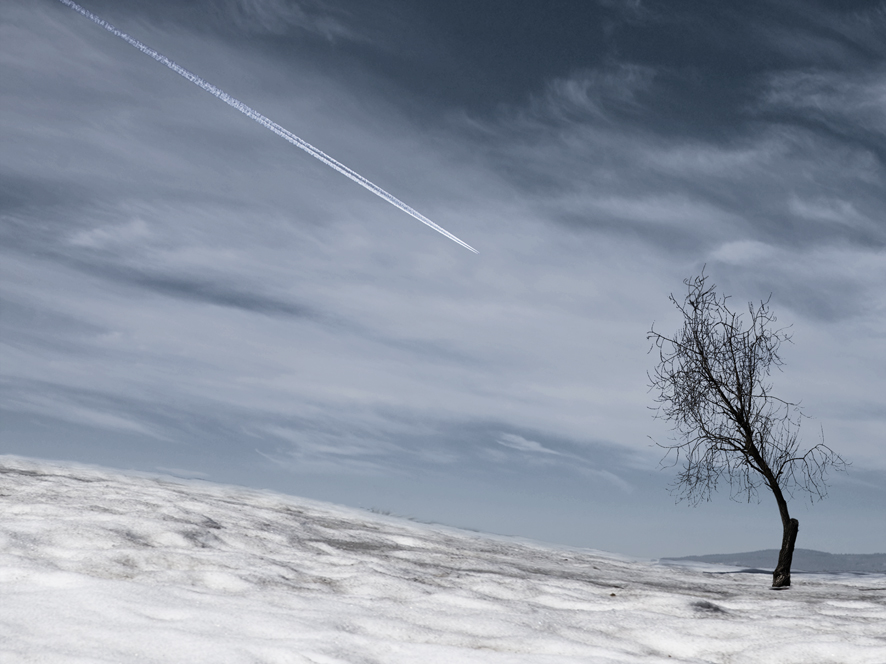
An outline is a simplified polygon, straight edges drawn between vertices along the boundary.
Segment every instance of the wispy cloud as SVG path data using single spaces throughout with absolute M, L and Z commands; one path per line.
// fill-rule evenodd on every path
M 114 225 L 95 227 L 78 231 L 72 234 L 69 241 L 72 245 L 89 249 L 112 250 L 122 247 L 128 249 L 135 244 L 142 244 L 151 239 L 153 235 L 147 223 L 143 220 L 138 218 L 127 222 Z
M 876 222 L 858 210 L 853 202 L 838 198 L 817 197 L 803 199 L 797 196 L 792 196 L 788 203 L 789 212 L 805 220 L 877 230 Z
M 859 130 L 886 137 L 886 113 L 882 112 L 886 104 L 886 71 L 864 71 L 856 74 L 831 70 L 802 70 L 781 72 L 769 76 L 761 102 L 765 108 L 792 112 L 844 132 L 855 133 Z
M 562 456 L 562 453 L 556 451 L 546 447 L 536 441 L 526 439 L 516 434 L 502 433 L 496 442 L 501 445 L 524 452 L 547 454 Z
M 771 260 L 776 252 L 772 246 L 759 241 L 747 240 L 740 240 L 724 243 L 711 254 L 711 259 L 722 263 L 738 265 L 749 265 Z
M 567 465 L 570 469 L 595 482 L 603 481 L 616 487 L 627 494 L 634 491 L 633 485 L 611 470 L 600 469 L 590 458 L 581 456 L 570 452 L 563 452 L 552 449 L 536 441 L 512 433 L 501 433 L 496 440 L 498 444 L 521 452 L 534 461 Z M 622 468 L 621 464 L 617 465 Z
M 353 20 L 341 6 L 322 0 L 220 0 L 217 4 L 222 10 L 226 18 L 244 31 L 281 35 L 295 27 L 312 32 L 330 40 L 365 41 L 365 35 L 349 25 Z
M 642 102 L 638 99 L 639 95 L 650 91 L 655 79 L 656 71 L 648 66 L 624 64 L 576 72 L 567 77 L 559 78 L 549 83 L 543 95 L 534 101 L 530 107 L 543 117 L 577 121 L 586 120 L 613 122 L 623 113 L 636 113 L 643 109 Z
M 98 394 L 79 393 L 74 390 L 59 389 L 50 383 L 28 385 L 29 381 L 16 380 L 17 385 L 10 385 L 8 377 L 2 386 L 6 410 L 16 412 L 29 413 L 111 431 L 140 434 L 162 440 L 169 440 L 157 428 L 121 411 L 121 403 Z

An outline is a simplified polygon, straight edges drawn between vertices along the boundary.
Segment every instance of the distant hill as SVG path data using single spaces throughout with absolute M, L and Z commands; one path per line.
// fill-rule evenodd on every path
M 866 573 L 886 573 L 886 553 L 864 554 L 836 554 L 799 548 L 794 551 L 792 566 L 793 572 Z M 749 552 L 728 554 L 717 554 L 660 559 L 662 563 L 685 562 L 700 562 L 766 570 L 773 570 L 777 563 L 779 552 L 776 548 Z

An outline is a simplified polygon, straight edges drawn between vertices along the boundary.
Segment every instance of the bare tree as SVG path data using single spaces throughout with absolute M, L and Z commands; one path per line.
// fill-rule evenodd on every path
M 783 525 L 783 539 L 772 585 L 776 588 L 789 586 L 792 557 L 799 523 L 789 515 L 787 499 L 796 491 L 808 494 L 811 500 L 825 498 L 827 470 L 846 468 L 843 459 L 822 442 L 807 450 L 801 450 L 798 435 L 802 413 L 799 404 L 785 401 L 771 394 L 770 369 L 784 366 L 778 352 L 781 344 L 792 339 L 786 328 L 775 328 L 776 318 L 769 308 L 769 298 L 758 305 L 748 304 L 749 320 L 728 308 L 726 296 L 718 296 L 703 269 L 701 275 L 684 281 L 688 291 L 682 304 L 671 295 L 670 299 L 683 316 L 683 327 L 670 338 L 651 329 L 647 336 L 659 353 L 659 362 L 649 377 L 651 389 L 657 393 L 657 416 L 671 423 L 676 434 L 673 444 L 661 444 L 675 465 L 683 463 L 673 489 L 693 504 L 709 499 L 722 480 L 729 484 L 732 497 L 758 498 L 757 489 L 766 486 L 775 497 Z

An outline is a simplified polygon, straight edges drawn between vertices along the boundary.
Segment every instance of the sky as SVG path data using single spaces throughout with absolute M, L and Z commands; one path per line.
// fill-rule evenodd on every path
M 830 477 L 830 496 L 814 505 L 797 493 L 790 506 L 801 527 L 797 546 L 840 553 L 886 552 L 886 479 L 886 49 L 886 4 L 875 2 L 646 3 L 446 2 L 312 0 L 84 1 L 84 7 L 334 157 L 480 251 L 475 255 L 381 200 L 55 0 L 9 0 L 0 6 L 0 376 L 0 452 L 238 484 L 490 532 L 649 557 L 778 548 L 782 527 L 771 495 L 746 505 L 722 490 L 712 502 L 689 508 L 667 491 L 676 470 L 659 466 L 668 424 L 652 418 L 648 329 L 675 331 L 681 321 L 667 297 L 702 268 L 737 307 L 768 297 L 780 323 L 792 326 L 793 343 L 783 348 L 784 370 L 773 377 L 776 394 L 804 406 L 803 441 L 824 441 L 853 465 Z

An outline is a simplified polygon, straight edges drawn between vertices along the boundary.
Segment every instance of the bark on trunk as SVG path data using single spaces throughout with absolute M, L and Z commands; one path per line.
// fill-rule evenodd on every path
M 782 543 L 777 566 L 773 574 L 773 588 L 780 588 L 789 587 L 791 584 L 790 572 L 794 548 L 798 532 L 798 520 L 791 518 L 784 523 L 784 531 Z

